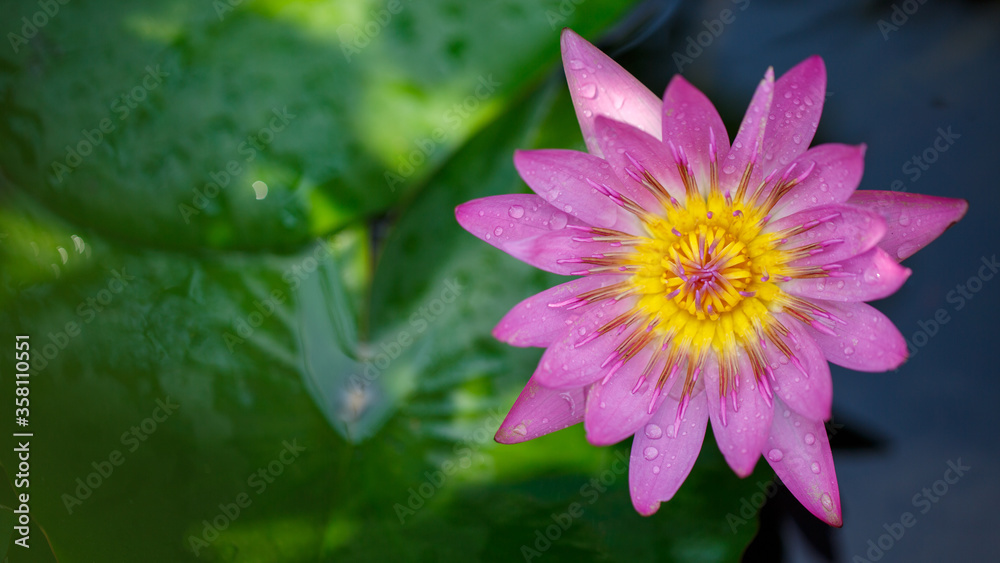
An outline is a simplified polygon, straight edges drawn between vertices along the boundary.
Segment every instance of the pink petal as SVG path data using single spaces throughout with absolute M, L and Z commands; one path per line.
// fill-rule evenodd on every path
M 708 408 L 705 392 L 699 392 L 692 397 L 679 426 L 675 430 L 675 422 L 679 402 L 673 393 L 669 394 L 643 429 L 635 434 L 632 445 L 629 473 L 629 487 L 634 508 L 642 515 L 649 516 L 657 511 L 661 502 L 670 500 L 689 474 L 701 450 L 708 420 Z
M 903 260 L 927 245 L 964 216 L 968 207 L 968 202 L 964 200 L 898 192 L 864 190 L 855 192 L 847 203 L 861 206 L 879 214 L 886 220 L 888 231 L 878 245 L 898 260 Z
M 627 335 L 614 330 L 595 338 L 592 333 L 632 306 L 634 299 L 626 298 L 619 301 L 609 299 L 598 302 L 588 307 L 574 325 L 574 329 L 555 341 L 544 353 L 534 374 L 540 384 L 557 389 L 566 389 L 584 386 L 594 382 L 613 366 L 605 362 L 618 345 Z
M 778 168 L 782 168 L 790 163 L 808 148 L 816 131 L 826 93 L 826 70 L 822 59 L 818 56 L 812 56 L 795 66 L 779 78 L 774 86 L 774 93 L 763 144 L 762 155 L 762 173 L 765 175 Z
M 874 308 L 864 303 L 840 303 L 816 300 L 814 303 L 836 318 L 832 321 L 820 319 L 826 330 L 813 330 L 811 335 L 830 362 L 847 368 L 865 372 L 875 372 L 891 370 L 900 366 L 907 358 L 907 347 L 904 339 L 891 320 Z M 829 335 L 830 330 L 837 335 Z
M 687 156 L 699 185 L 708 185 L 710 162 L 710 144 L 714 136 L 716 160 L 723 158 L 729 153 L 729 139 L 724 125 L 714 106 L 705 95 L 678 74 L 672 78 L 665 92 L 663 102 L 663 137 L 683 149 Z
M 775 409 L 778 414 L 774 417 L 771 432 L 766 445 L 761 451 L 779 478 L 800 503 L 816 516 L 834 527 L 842 526 L 842 517 L 838 485 L 831 451 L 823 422 L 811 420 L 798 414 L 784 406 L 779 399 L 775 400 Z
M 674 161 L 666 145 L 649 135 L 627 124 L 600 117 L 594 121 L 598 140 L 605 155 L 605 159 L 611 166 L 620 180 L 625 190 L 624 194 L 637 202 L 644 209 L 654 212 L 663 208 L 654 195 L 641 183 L 635 180 L 628 172 L 638 173 L 642 172 L 633 161 L 651 174 L 668 192 L 672 197 L 684 202 L 685 191 Z
M 775 395 L 794 411 L 811 420 L 822 421 L 831 418 L 832 397 L 833 393 L 831 373 L 826 357 L 814 340 L 811 334 L 800 321 L 785 314 L 778 314 L 777 318 L 790 332 L 790 337 L 784 339 L 794 354 L 794 360 L 790 361 L 774 345 L 769 345 L 765 352 L 774 376 L 772 387 Z
M 715 358 L 710 358 L 705 364 L 703 373 L 706 393 L 713 431 L 720 450 L 733 471 L 742 478 L 751 474 L 760 455 L 760 451 L 767 439 L 773 415 L 773 410 L 764 397 L 751 367 L 748 357 L 741 349 L 738 360 L 738 370 L 739 386 L 736 392 L 736 400 L 737 410 L 733 408 L 731 392 L 720 400 L 719 369 Z M 725 424 L 722 420 L 722 409 L 725 409 Z
M 831 276 L 824 278 L 796 279 L 782 284 L 782 289 L 791 294 L 802 297 L 851 302 L 876 300 L 889 296 L 899 289 L 912 272 L 909 268 L 902 267 L 886 252 L 879 247 L 875 247 L 855 257 L 834 264 L 837 269 L 831 271 Z
M 598 157 L 577 151 L 552 149 L 526 151 L 520 150 L 515 152 L 514 163 L 519 173 L 529 187 L 553 206 L 582 221 L 600 227 L 609 228 L 637 234 L 642 229 L 637 219 L 591 185 L 588 181 L 607 186 L 620 193 L 622 188 L 610 165 Z
M 577 424 L 583 420 L 585 398 L 583 388 L 564 390 L 554 390 L 542 386 L 532 377 L 522 391 L 495 435 L 495 440 L 500 443 L 509 444 L 523 442 Z
M 594 119 L 602 115 L 631 125 L 661 139 L 661 101 L 647 88 L 609 57 L 571 30 L 564 28 L 561 38 L 563 62 L 569 88 L 585 143 L 590 153 L 597 156 L 603 156 L 594 132 Z
M 630 360 L 606 382 L 601 381 L 595 384 L 588 396 L 584 424 L 588 440 L 592 445 L 600 446 L 614 444 L 632 435 L 652 417 L 652 414 L 662 401 L 665 395 L 655 393 L 655 384 L 661 365 L 633 393 L 652 354 L 652 350 L 647 349 Z M 652 412 L 649 404 L 656 398 Z
M 828 264 L 848 259 L 865 252 L 874 247 L 883 236 L 886 228 L 884 220 L 878 215 L 855 206 L 830 204 L 814 207 L 788 216 L 770 223 L 764 230 L 770 232 L 776 232 L 786 229 L 801 226 L 815 220 L 822 223 L 802 233 L 788 237 L 788 241 L 782 246 L 786 250 L 791 250 L 815 243 L 823 245 L 815 254 L 791 262 L 791 266 L 807 266 Z
M 864 155 L 867 147 L 863 144 L 856 146 L 830 143 L 816 146 L 806 151 L 795 160 L 796 166 L 789 177 L 794 177 L 804 173 L 812 167 L 811 172 L 776 204 L 772 213 L 775 218 L 783 217 L 807 208 L 825 204 L 846 202 L 858 187 L 864 171 Z M 771 191 L 767 187 L 764 191 L 764 197 Z
M 558 285 L 526 299 L 510 310 L 496 326 L 493 330 L 494 337 L 515 346 L 523 346 L 547 347 L 555 340 L 567 332 L 586 309 L 582 308 L 569 308 L 572 304 L 555 307 L 550 305 L 563 303 L 583 293 L 608 286 L 622 281 L 623 277 L 611 275 L 591 275 Z
M 621 252 L 620 248 L 613 247 L 608 243 L 582 242 L 573 239 L 585 236 L 583 230 L 566 227 L 590 227 L 587 224 L 547 204 L 539 196 L 523 194 L 511 194 L 481 198 L 467 202 L 456 207 L 456 217 L 459 223 L 472 234 L 516 258 L 536 267 L 558 274 L 567 275 L 586 268 L 578 262 L 566 261 L 606 252 Z
M 774 77 L 772 68 L 768 68 L 763 79 L 759 84 L 744 117 L 728 155 L 720 161 L 720 182 L 724 191 L 736 189 L 747 165 L 753 159 L 757 159 L 763 142 L 774 91 Z M 760 166 L 755 166 L 750 181 L 750 189 L 754 189 L 763 177 Z

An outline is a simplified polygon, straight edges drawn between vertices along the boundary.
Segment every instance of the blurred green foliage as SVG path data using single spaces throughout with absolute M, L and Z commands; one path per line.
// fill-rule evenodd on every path
M 42 19 L 36 1 L 4 2 L 0 18 L 16 37 L 0 53 L 0 342 L 3 413 L 12 402 L 13 335 L 30 334 L 33 358 L 30 415 L 31 449 L 31 550 L 10 546 L 9 561 L 439 561 L 516 561 L 574 501 L 586 509 L 541 555 L 546 559 L 719 561 L 736 559 L 754 533 L 755 522 L 734 531 L 725 518 L 762 478 L 736 479 L 710 444 L 680 494 L 651 518 L 641 518 L 630 505 L 625 475 L 610 470 L 629 447 L 591 448 L 578 427 L 519 446 L 496 446 L 491 436 L 539 358 L 539 351 L 510 348 L 489 336 L 493 324 L 516 302 L 559 281 L 479 243 L 454 223 L 453 206 L 473 198 L 525 189 L 510 163 L 513 149 L 537 146 L 582 147 L 563 79 L 557 74 L 559 29 L 566 25 L 591 38 L 621 17 L 627 7 L 611 1 L 563 2 L 229 2 L 71 2 Z M 15 499 L 13 485 L 0 492 L 0 541 L 5 541 Z M 17 466 L 11 447 L 0 452 L 8 484 Z M 602 476 L 612 481 L 600 495 L 587 483 Z

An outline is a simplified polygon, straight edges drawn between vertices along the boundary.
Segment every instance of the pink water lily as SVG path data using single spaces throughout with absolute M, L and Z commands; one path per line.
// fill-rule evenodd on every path
M 562 35 L 562 59 L 588 153 L 566 150 L 519 151 L 513 156 L 517 171 L 536 195 L 512 194 L 469 201 L 456 209 L 457 220 L 469 232 L 524 262 L 554 273 L 579 277 L 529 298 L 514 307 L 496 326 L 494 336 L 513 345 L 546 348 L 537 368 L 495 436 L 500 443 L 518 443 L 582 422 L 590 443 L 608 446 L 633 435 L 629 479 L 632 502 L 642 515 L 652 514 L 680 488 L 699 454 L 709 420 L 722 455 L 739 477 L 749 476 L 762 454 L 780 479 L 808 510 L 834 527 L 842 524 L 838 484 L 824 422 L 831 415 L 832 385 L 828 361 L 859 371 L 893 370 L 907 358 L 905 341 L 889 319 L 865 302 L 894 293 L 912 272 L 897 263 L 937 237 L 967 211 L 965 201 L 912 194 L 856 190 L 862 176 L 865 146 L 826 144 L 810 148 L 825 98 L 826 76 L 822 58 L 810 57 L 776 80 L 770 68 L 758 86 L 732 145 L 714 105 L 680 75 L 672 79 L 662 101 L 603 53 L 568 29 Z

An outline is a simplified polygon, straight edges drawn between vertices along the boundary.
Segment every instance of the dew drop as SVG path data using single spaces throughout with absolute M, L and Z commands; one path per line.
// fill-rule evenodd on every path
M 515 219 L 520 219 L 524 214 L 524 208 L 518 205 L 514 205 L 509 208 L 508 212 L 509 216 Z
M 643 455 L 646 460 L 651 461 L 657 458 L 659 454 L 657 448 L 650 446 L 643 450 Z
M 899 246 L 896 252 L 897 258 L 902 259 L 908 256 L 920 248 L 920 244 L 903 244 Z
M 550 223 L 549 225 L 550 229 L 555 230 L 563 229 L 567 225 L 568 221 L 567 216 L 562 213 L 554 213 L 550 219 Z
M 569 68 L 573 70 L 579 70 L 583 69 L 585 65 L 581 60 L 577 59 L 571 59 L 568 63 Z
M 843 352 L 845 356 L 849 356 L 853 354 L 854 352 L 855 351 L 853 347 L 849 346 L 848 346 L 844 348 Z
M 667 427 L 667 435 L 671 437 L 676 437 L 677 434 L 676 430 L 675 425 L 672 424 Z
M 597 95 L 597 87 L 594 83 L 590 83 L 579 86 L 578 92 L 584 97 L 590 99 L 594 99 Z
M 821 471 L 820 464 L 819 466 L 818 462 L 813 462 L 810 467 L 811 471 L 815 474 L 819 474 Z
M 815 443 L 815 438 L 814 434 L 810 433 L 806 433 L 804 436 L 804 441 L 807 445 L 811 445 Z
M 516 426 L 512 429 L 512 433 L 516 434 L 520 436 L 526 436 L 527 432 L 526 424 L 522 423 Z
M 503 232 L 503 228 L 501 227 L 496 227 L 493 232 L 495 236 L 501 236 Z
M 723 167 L 723 172 L 726 174 L 731 174 L 735 172 L 735 166 L 730 164 Z
M 574 210 L 573 209 L 571 205 L 565 205 L 564 207 L 564 211 L 568 213 L 570 213 Z
M 542 418 L 541 423 L 543 424 L 547 424 L 549 423 L 549 419 L 547 418 Z
M 661 428 L 657 425 L 651 423 L 646 425 L 645 430 L 645 434 L 647 438 L 655 440 L 661 438 L 663 432 Z
M 613 105 L 616 110 L 621 110 L 625 103 L 626 98 L 620 95 L 612 93 L 608 93 L 611 97 Z
M 790 91 L 786 91 L 784 95 L 784 98 L 787 99 L 791 98 L 792 94 Z
M 775 447 L 768 452 L 767 456 L 770 461 L 777 462 L 781 461 L 783 457 L 783 452 Z
M 660 471 L 660 467 L 658 466 L 653 466 L 652 469 L 653 474 L 658 474 Z
M 909 216 L 905 214 L 901 214 L 898 220 L 898 223 L 903 226 L 907 226 L 909 225 L 911 221 Z
M 560 393 L 560 397 L 567 402 L 570 408 L 571 414 L 575 414 L 575 402 L 572 396 L 568 393 Z
M 606 403 L 603 401 L 602 401 L 599 406 L 603 409 L 606 408 Z
M 824 492 L 821 496 L 821 503 L 825 509 L 829 511 L 833 510 L 833 502 L 832 497 L 828 494 Z

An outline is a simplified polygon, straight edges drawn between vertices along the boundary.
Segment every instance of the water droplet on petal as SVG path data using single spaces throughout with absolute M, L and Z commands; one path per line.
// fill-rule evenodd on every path
M 609 91 L 609 94 L 612 100 L 613 105 L 616 110 L 621 110 L 625 103 L 626 98 L 612 91 Z
M 650 446 L 645 448 L 643 452 L 644 459 L 651 461 L 657 458 L 659 454 L 657 448 Z
M 524 216 L 524 208 L 518 205 L 514 205 L 509 208 L 508 212 L 509 216 L 515 219 L 518 219 Z
M 496 227 L 494 230 L 494 235 L 497 236 L 501 236 L 503 232 L 503 228 L 501 227 Z
M 597 94 L 597 87 L 594 83 L 589 83 L 580 86 L 578 90 L 581 96 L 590 99 L 596 98 Z
M 667 435 L 671 437 L 676 437 L 676 430 L 675 426 L 672 424 L 667 427 Z
M 906 214 L 901 214 L 898 220 L 898 222 L 901 226 L 905 226 L 909 225 L 911 221 L 909 216 Z
M 814 434 L 810 433 L 806 433 L 804 436 L 804 441 L 807 445 L 811 445 L 815 443 L 815 438 Z
M 516 434 L 520 436 L 526 436 L 527 432 L 526 424 L 522 423 L 516 426 L 512 429 L 512 433 Z
M 572 396 L 568 393 L 560 393 L 560 397 L 566 401 L 570 407 L 571 411 L 571 414 L 575 414 L 575 402 Z
M 783 452 L 775 447 L 768 452 L 767 456 L 770 461 L 777 462 L 781 461 L 783 457 Z
M 853 347 L 849 346 L 846 346 L 843 351 L 844 355 L 848 356 L 853 354 L 854 352 L 855 351 Z
M 568 224 L 568 219 L 566 215 L 562 213 L 554 213 L 550 219 L 550 223 L 549 225 L 550 229 L 555 230 L 563 229 Z
M 822 471 L 818 462 L 813 462 L 810 467 L 812 472 L 815 474 L 818 474 Z
M 833 502 L 832 497 L 828 494 L 824 492 L 821 496 L 821 503 L 825 509 L 829 511 L 833 510 Z
M 585 65 L 581 60 L 577 59 L 571 59 L 568 63 L 569 68 L 573 70 L 579 70 L 583 69 Z
M 652 472 L 657 475 L 660 471 L 660 467 L 658 466 L 653 466 L 652 468 Z
M 645 428 L 645 434 L 647 438 L 652 439 L 660 439 L 663 433 L 662 430 L 658 425 L 654 424 L 647 424 Z

